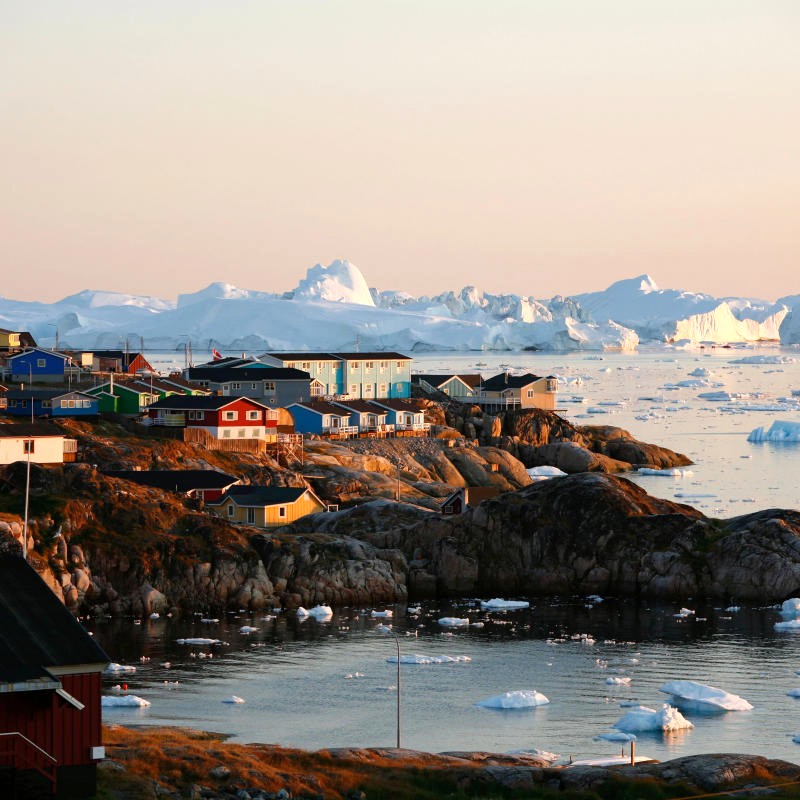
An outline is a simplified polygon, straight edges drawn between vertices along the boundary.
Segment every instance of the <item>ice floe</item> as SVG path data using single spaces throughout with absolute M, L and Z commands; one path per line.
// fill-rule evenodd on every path
M 670 695 L 670 701 L 675 705 L 685 710 L 706 711 L 743 711 L 750 710 L 754 707 L 744 698 L 715 687 L 688 680 L 677 680 L 664 683 L 658 690 Z
M 487 601 L 481 601 L 480 605 L 482 609 L 491 610 L 503 610 L 524 609 L 529 608 L 530 604 L 528 601 L 523 601 L 507 600 L 500 598 L 494 598 Z
M 536 481 L 549 479 L 555 477 L 561 477 L 566 475 L 567 473 L 557 467 L 551 466 L 539 466 L 529 468 L 526 470 L 529 476 L 532 479 Z
M 695 726 L 689 721 L 675 708 L 667 704 L 663 704 L 658 710 L 643 706 L 637 706 L 631 709 L 612 726 L 617 729 L 629 733 L 634 733 L 650 731 L 671 731 L 689 729 Z
M 298 608 L 296 612 L 298 619 L 306 619 L 311 617 L 319 621 L 324 621 L 329 619 L 333 616 L 333 612 L 330 606 L 324 605 L 317 605 L 310 609 L 306 609 L 302 606 Z
M 549 704 L 549 699 L 544 695 L 536 690 L 514 690 L 487 698 L 476 703 L 477 706 L 496 709 L 523 709 L 532 708 L 543 705 Z
M 689 470 L 677 468 L 658 469 L 641 467 L 637 471 L 637 475 L 645 475 L 684 478 L 683 477 L 693 476 L 693 472 Z
M 407 664 L 428 665 L 457 663 L 466 663 L 472 661 L 471 657 L 464 655 L 437 655 L 415 654 L 400 655 L 400 664 Z M 392 656 L 386 659 L 387 663 L 391 663 L 396 664 L 398 660 L 396 656 Z
M 104 673 L 107 674 L 127 674 L 136 672 L 136 667 L 131 665 L 125 665 L 114 662 L 112 662 L 105 668 Z
M 608 677 L 605 681 L 606 685 L 625 686 L 630 685 L 631 681 L 631 677 Z
M 381 611 L 377 610 L 371 610 L 371 618 L 393 618 L 393 610 L 385 610 Z
M 211 645 L 222 644 L 222 641 L 218 639 L 201 637 L 197 637 L 193 638 L 181 638 L 176 640 L 178 644 L 199 645 Z
M 443 617 L 438 620 L 438 624 L 444 627 L 465 627 L 469 626 L 469 618 Z
M 618 730 L 612 730 L 614 731 L 605 732 L 592 737 L 596 740 L 602 740 L 614 742 L 620 742 L 624 743 L 634 741 L 637 739 L 636 734 L 628 733 Z
M 234 695 L 229 696 L 229 697 L 222 699 L 221 703 L 232 704 L 244 704 L 245 700 L 241 697 Z
M 103 708 L 114 707 L 147 707 L 151 705 L 150 701 L 134 695 L 108 696 L 102 696 L 101 704 Z

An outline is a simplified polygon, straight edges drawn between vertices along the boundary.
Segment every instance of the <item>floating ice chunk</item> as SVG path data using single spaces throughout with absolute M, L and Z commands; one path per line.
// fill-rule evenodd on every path
M 344 676 L 347 679 L 353 679 L 365 677 L 365 674 L 360 672 L 357 672 L 353 673 L 349 673 Z
M 557 754 L 536 748 L 532 748 L 530 749 L 525 749 L 509 751 L 509 755 L 525 755 L 537 757 L 551 763 L 556 761 L 560 756 Z
M 200 622 L 210 624 L 215 623 L 219 623 L 219 618 L 201 618 Z
M 240 627 L 239 632 L 243 634 L 249 634 L 257 632 L 258 628 L 246 625 Z
M 303 607 L 298 607 L 297 612 L 296 611 L 298 619 L 307 619 L 308 617 L 312 617 L 318 621 L 323 621 L 329 619 L 333 616 L 333 612 L 329 605 L 317 605 L 310 609 L 306 609 Z
M 444 617 L 439 619 L 438 620 L 438 624 L 444 627 L 464 627 L 469 626 L 469 618 Z
M 675 708 L 665 703 L 657 710 L 643 706 L 637 706 L 626 713 L 621 719 L 614 723 L 613 727 L 628 733 L 634 733 L 648 731 L 673 731 L 694 728 L 693 724 L 684 718 L 682 714 Z
M 494 598 L 487 601 L 481 601 L 480 605 L 482 609 L 493 610 L 503 610 L 524 609 L 529 608 L 530 604 L 528 601 L 505 600 L 501 598 Z
M 646 468 L 642 467 L 637 470 L 637 474 L 641 475 L 658 476 L 673 477 L 680 478 L 692 476 L 693 472 L 690 470 L 675 468 L 662 469 Z
M 127 674 L 136 672 L 136 667 L 131 665 L 123 665 L 118 663 L 112 662 L 105 668 L 104 673 L 107 674 Z
M 101 705 L 103 708 L 112 707 L 147 707 L 151 705 L 150 701 L 134 695 L 108 696 L 102 696 Z
M 606 685 L 626 686 L 630 685 L 631 681 L 631 677 L 608 677 L 605 681 Z
M 604 598 L 595 594 L 587 596 L 586 600 L 594 604 L 598 604 L 604 602 Z
M 501 709 L 521 709 L 532 708 L 543 705 L 549 704 L 549 699 L 545 696 L 536 690 L 513 690 L 502 694 L 490 697 L 476 703 L 477 706 L 488 708 Z
M 763 427 L 755 428 L 749 435 L 747 441 L 755 443 L 764 442 L 778 442 L 793 443 L 800 442 L 800 423 L 776 420 L 772 424 L 769 429 L 765 431 Z
M 535 480 L 542 480 L 555 477 L 561 477 L 566 475 L 567 473 L 556 467 L 552 466 L 538 466 L 529 468 L 526 471 L 531 478 Z
M 658 690 L 671 696 L 671 702 L 683 709 L 702 711 L 741 711 L 750 710 L 754 707 L 747 701 L 739 696 L 711 686 L 688 680 L 676 680 L 663 684 Z
M 782 603 L 780 611 L 781 615 L 784 619 L 794 619 L 800 617 L 800 598 L 791 598 L 786 600 Z
M 230 697 L 225 698 L 220 702 L 228 704 L 241 704 L 246 703 L 244 699 L 240 697 L 235 695 L 231 695 Z
M 792 741 L 795 743 L 800 744 L 800 734 L 796 734 L 792 736 Z
M 795 689 L 788 690 L 787 695 L 791 697 L 800 698 L 800 688 L 795 688 Z
M 633 741 L 637 738 L 635 734 L 623 732 L 624 731 L 615 730 L 599 734 L 593 738 L 596 740 L 602 740 L 614 742 L 620 742 L 624 743 Z
M 687 618 L 691 616 L 695 615 L 695 610 L 690 609 L 686 608 L 681 608 L 679 612 L 673 615 L 674 617 L 679 618 Z
M 378 624 L 374 629 L 376 633 L 383 633 L 387 634 L 393 631 L 391 625 Z
M 200 637 L 194 638 L 182 638 L 176 640 L 178 644 L 201 645 L 209 645 L 222 644 L 221 640 L 217 639 Z
M 417 664 L 422 665 L 456 663 L 466 663 L 471 661 L 471 657 L 464 655 L 436 655 L 414 654 L 400 655 L 400 664 Z M 386 659 L 387 663 L 397 664 L 397 656 L 393 656 Z
M 160 614 L 158 612 L 154 612 L 149 615 L 150 620 L 156 620 L 160 618 Z
M 742 608 L 739 606 L 730 606 L 725 609 L 726 612 L 731 613 L 739 612 Z
M 732 360 L 728 363 L 733 364 L 792 364 L 796 362 L 795 357 L 780 355 L 754 355 Z
M 421 606 L 416 606 L 414 607 L 408 607 L 406 611 L 410 614 L 415 615 L 421 614 L 422 610 Z
M 391 610 L 377 611 L 379 610 L 374 610 L 370 613 L 372 618 L 393 618 L 393 611 Z

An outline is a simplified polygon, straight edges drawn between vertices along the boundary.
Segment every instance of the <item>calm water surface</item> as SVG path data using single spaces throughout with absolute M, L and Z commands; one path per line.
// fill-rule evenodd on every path
M 483 613 L 475 601 L 443 606 L 426 605 L 419 618 L 396 606 L 393 623 L 403 654 L 467 655 L 469 663 L 401 666 L 402 745 L 423 750 L 480 749 L 499 751 L 539 748 L 575 758 L 618 753 L 620 745 L 594 740 L 624 714 L 618 703 L 633 700 L 655 708 L 666 699 L 657 687 L 676 678 L 697 680 L 745 697 L 755 709 L 709 717 L 686 712 L 696 728 L 676 735 L 639 735 L 638 752 L 661 759 L 701 752 L 748 752 L 800 761 L 800 748 L 790 737 L 800 732 L 800 704 L 785 693 L 800 686 L 800 635 L 774 633 L 777 610 L 743 607 L 738 613 L 687 598 L 683 605 L 696 610 L 695 617 L 677 619 L 678 605 L 641 605 L 611 598 L 592 606 L 582 598 L 533 600 L 531 611 Z M 395 638 L 375 630 L 382 620 L 369 618 L 370 609 L 341 609 L 329 623 L 299 622 L 290 614 L 279 613 L 272 619 L 233 614 L 212 625 L 196 619 L 92 622 L 94 633 L 114 661 L 136 664 L 135 675 L 107 679 L 107 688 L 122 681 L 153 704 L 147 709 L 105 709 L 105 721 L 133 724 L 177 724 L 230 733 L 235 739 L 305 747 L 394 745 L 397 667 L 385 660 L 396 652 Z M 800 388 L 800 352 L 778 347 L 748 350 L 646 351 L 635 354 L 429 354 L 414 357 L 417 371 L 481 372 L 486 378 L 502 368 L 561 377 L 560 409 L 577 424 L 608 424 L 624 427 L 639 438 L 685 452 L 696 464 L 681 478 L 631 476 L 650 493 L 694 505 L 710 516 L 729 517 L 769 507 L 800 508 L 800 445 L 748 444 L 749 431 L 776 420 L 800 421 L 797 402 L 791 402 L 791 390 Z M 539 689 L 552 703 L 529 711 L 492 711 L 474 706 L 478 700 L 513 689 Z M 441 616 L 467 617 L 484 625 L 448 632 L 436 623 Z M 709 370 L 715 387 L 675 387 L 697 369 Z M 217 637 L 227 643 L 213 648 L 176 644 L 178 637 Z M 794 359 L 784 364 L 735 364 L 736 360 L 756 354 Z M 727 402 L 712 402 L 697 395 L 714 389 L 745 395 Z M 605 683 L 607 677 L 631 676 L 630 686 L 614 687 Z M 241 706 L 221 702 L 233 694 L 246 699 Z M 243 624 L 258 628 L 255 634 L 240 634 Z M 578 395 L 585 403 L 567 402 Z

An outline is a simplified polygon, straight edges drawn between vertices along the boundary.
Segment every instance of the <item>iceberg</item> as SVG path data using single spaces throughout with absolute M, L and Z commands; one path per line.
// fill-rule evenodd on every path
M 681 478 L 684 477 L 691 476 L 694 474 L 691 470 L 676 468 L 657 469 L 653 468 L 646 468 L 642 467 L 637 470 L 637 475 L 660 476 Z
M 621 719 L 614 723 L 613 727 L 624 732 L 629 733 L 664 731 L 672 731 L 690 729 L 694 727 L 693 723 L 685 719 L 677 709 L 667 704 L 663 704 L 658 710 L 643 706 L 636 706 L 626 713 Z
M 606 685 L 622 686 L 626 686 L 630 685 L 631 681 L 631 677 L 608 677 L 605 681 Z
M 151 705 L 150 701 L 139 697 L 135 695 L 109 696 L 103 695 L 101 701 L 102 708 L 115 707 L 147 707 Z
M 118 663 L 112 662 L 105 668 L 104 673 L 107 674 L 127 674 L 136 672 L 136 667 L 131 665 L 123 665 Z
M 246 703 L 244 699 L 240 697 L 235 695 L 231 695 L 230 697 L 225 698 L 220 702 L 228 704 L 241 704 Z
M 625 743 L 637 740 L 636 739 L 636 735 L 631 733 L 626 733 L 622 731 L 615 730 L 599 734 L 593 738 L 596 740 L 601 740 Z
M 400 655 L 400 664 L 406 664 L 425 665 L 455 663 L 466 663 L 472 661 L 471 657 L 464 655 L 436 655 L 410 654 L 410 655 Z M 386 659 L 387 663 L 397 664 L 398 660 L 396 655 Z
M 663 684 L 658 690 L 671 696 L 671 702 L 684 710 L 707 711 L 743 711 L 750 710 L 754 707 L 747 701 L 739 696 L 711 686 L 688 680 L 676 680 Z
M 330 606 L 324 605 L 318 605 L 310 609 L 306 609 L 302 606 L 297 609 L 297 615 L 298 619 L 307 619 L 308 617 L 312 617 L 318 621 L 324 621 L 329 619 L 333 616 L 333 612 Z
M 769 429 L 765 431 L 764 427 L 759 427 L 753 430 L 748 436 L 747 441 L 755 443 L 766 442 L 780 442 L 793 443 L 800 442 L 800 423 L 776 420 L 772 424 Z
M 481 601 L 480 605 L 482 609 L 491 610 L 502 610 L 525 609 L 530 607 L 530 603 L 527 601 L 522 601 L 506 600 L 499 598 L 494 598 L 487 601 Z
M 536 690 L 513 690 L 502 694 L 490 697 L 476 703 L 477 706 L 496 709 L 523 709 L 534 708 L 538 706 L 549 704 L 549 699 L 541 693 Z
M 785 619 L 792 619 L 800 617 L 800 598 L 791 598 L 784 601 L 781 607 L 781 616 Z
M 566 475 L 567 473 L 557 467 L 551 466 L 538 466 L 529 468 L 526 470 L 529 476 L 534 480 L 544 480 L 555 477 L 561 477 Z
M 438 624 L 444 627 L 464 627 L 469 626 L 469 619 L 467 618 L 443 617 L 438 620 Z

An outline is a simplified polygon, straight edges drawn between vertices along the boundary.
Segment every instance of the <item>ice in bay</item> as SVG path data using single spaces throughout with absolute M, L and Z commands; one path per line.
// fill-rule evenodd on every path
M 650 731 L 673 731 L 694 728 L 693 724 L 689 721 L 675 708 L 665 703 L 658 710 L 643 706 L 637 706 L 629 711 L 612 726 L 617 729 L 629 733 L 634 733 Z
M 676 468 L 661 469 L 647 468 L 639 468 L 636 474 L 643 475 L 660 476 L 682 478 L 692 476 L 693 472 L 691 470 Z
M 239 632 L 243 634 L 249 634 L 257 632 L 258 628 L 251 626 L 245 625 L 239 628 Z
M 103 708 L 114 707 L 147 707 L 151 705 L 150 701 L 139 697 L 135 695 L 124 695 L 120 696 L 102 696 L 101 704 Z
M 800 598 L 789 598 L 782 603 L 780 611 L 781 615 L 784 619 L 794 619 L 800 617 Z
M 104 672 L 107 674 L 127 674 L 136 672 L 136 667 L 131 665 L 125 665 L 113 662 L 105 668 Z
M 393 617 L 393 610 L 384 610 L 382 611 L 374 610 L 370 612 L 372 618 L 389 618 Z
M 194 638 L 182 638 L 176 640 L 178 644 L 201 645 L 209 645 L 222 644 L 221 640 L 217 639 L 201 637 Z
M 407 664 L 430 665 L 457 663 L 466 663 L 472 661 L 471 657 L 464 655 L 436 655 L 416 654 L 400 655 L 400 664 Z M 387 663 L 391 663 L 396 664 L 398 660 L 396 655 L 386 659 Z
M 625 686 L 630 685 L 631 681 L 631 677 L 608 677 L 605 681 L 606 685 Z
M 329 619 L 333 616 L 333 612 L 330 606 L 324 605 L 317 605 L 310 609 L 306 609 L 302 606 L 297 609 L 297 615 L 298 619 L 306 619 L 311 617 L 319 621 L 324 621 Z
M 594 737 L 595 740 L 601 740 L 625 743 L 635 741 L 637 737 L 633 734 L 618 730 L 608 731 L 610 732 L 601 733 Z
M 444 627 L 464 627 L 469 626 L 469 618 L 443 617 L 438 620 L 438 624 Z
M 753 430 L 749 435 L 747 441 L 755 443 L 766 442 L 800 442 L 800 423 L 775 420 L 766 431 L 763 427 L 759 427 Z
M 689 709 L 701 711 L 741 711 L 750 710 L 754 707 L 746 700 L 739 696 L 715 687 L 688 680 L 675 680 L 662 685 L 658 690 L 671 696 L 671 702 L 684 709 Z
M 481 601 L 480 605 L 482 609 L 491 610 L 503 610 L 524 609 L 529 608 L 530 605 L 528 601 L 523 601 L 507 600 L 500 598 L 494 598 L 487 601 Z
M 528 476 L 535 480 L 543 480 L 554 477 L 561 477 L 566 475 L 567 473 L 556 467 L 552 466 L 539 466 L 526 469 Z
M 795 688 L 795 689 L 788 690 L 787 695 L 791 697 L 800 698 L 800 688 Z
M 244 699 L 236 695 L 232 695 L 220 701 L 227 704 L 241 704 L 246 703 Z
M 476 703 L 477 706 L 496 709 L 521 709 L 534 708 L 538 706 L 549 704 L 549 699 L 544 695 L 536 690 L 514 690 L 487 698 Z

